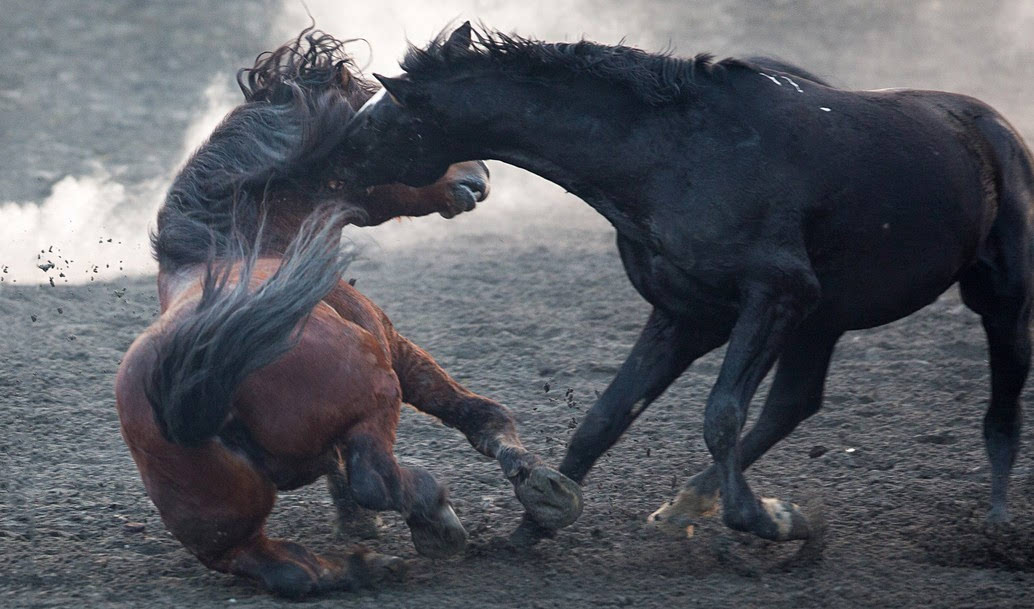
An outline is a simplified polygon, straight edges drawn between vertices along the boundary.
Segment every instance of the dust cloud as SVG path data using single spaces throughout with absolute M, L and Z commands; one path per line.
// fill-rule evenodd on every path
M 685 56 L 708 50 L 718 56 L 764 54 L 794 62 L 847 88 L 913 87 L 950 90 L 974 95 L 997 107 L 1030 141 L 1034 139 L 1034 46 L 1028 33 L 1034 30 L 1034 4 L 1028 0 L 917 0 L 910 2 L 855 0 L 643 0 L 634 1 L 476 0 L 341 2 L 334 0 L 285 0 L 271 18 L 272 28 L 254 40 L 255 52 L 271 48 L 293 37 L 314 18 L 318 27 L 341 38 L 364 38 L 349 48 L 366 71 L 396 74 L 407 39 L 419 46 L 448 25 L 467 19 L 534 38 L 573 41 L 584 37 L 606 43 L 623 42 L 649 50 L 671 49 Z M 161 174 L 144 179 L 127 177 L 125 168 L 96 158 L 89 173 L 58 177 L 42 201 L 9 201 L 0 196 L 0 283 L 86 282 L 155 272 L 146 239 L 156 209 L 177 168 L 240 97 L 233 89 L 232 71 L 241 66 L 227 64 L 225 73 L 213 75 L 204 94 L 204 109 L 183 133 L 180 160 Z M 407 248 L 430 240 L 488 238 L 552 241 L 605 240 L 611 233 L 605 221 L 587 206 L 554 185 L 518 169 L 493 162 L 493 196 L 476 210 L 448 221 L 437 217 L 396 222 L 373 229 L 349 231 L 350 238 L 375 249 Z

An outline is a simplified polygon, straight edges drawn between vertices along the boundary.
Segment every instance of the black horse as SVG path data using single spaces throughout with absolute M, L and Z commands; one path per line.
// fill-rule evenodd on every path
M 700 56 L 688 60 L 588 42 L 548 44 L 492 32 L 475 32 L 466 24 L 423 49 L 411 48 L 402 64 L 405 76 L 381 79 L 385 93 L 367 103 L 352 120 L 341 148 L 364 183 L 428 183 L 457 160 L 493 158 L 517 165 L 553 181 L 584 199 L 615 226 L 621 259 L 634 286 L 655 308 L 619 373 L 576 430 L 560 470 L 577 481 L 694 359 L 728 342 L 728 349 L 705 410 L 704 437 L 715 464 L 692 478 L 676 498 L 651 516 L 651 521 L 677 531 L 696 517 L 721 509 L 727 526 L 774 540 L 809 538 L 811 525 L 795 504 L 775 499 L 758 499 L 748 485 L 742 471 L 820 408 L 827 369 L 836 342 L 845 331 L 880 326 L 915 312 L 958 281 L 965 304 L 981 316 L 989 343 L 992 395 L 983 426 L 991 469 L 991 521 L 1005 520 L 1008 477 L 1017 452 L 1021 418 L 1019 396 L 1029 371 L 1034 174 L 1030 152 L 1007 120 L 977 99 L 943 92 L 908 90 L 850 91 L 832 88 L 793 66 Z M 778 360 L 774 381 L 757 423 L 740 439 L 749 404 L 760 382 Z

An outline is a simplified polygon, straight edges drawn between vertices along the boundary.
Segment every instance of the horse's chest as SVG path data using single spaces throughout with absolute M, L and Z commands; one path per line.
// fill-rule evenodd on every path
M 619 237 L 618 244 L 623 264 L 631 282 L 636 289 L 648 302 L 674 316 L 693 315 L 707 311 L 711 314 L 718 314 L 723 311 L 733 311 L 736 307 L 734 296 L 718 277 L 690 274 L 679 268 L 666 258 L 651 249 Z

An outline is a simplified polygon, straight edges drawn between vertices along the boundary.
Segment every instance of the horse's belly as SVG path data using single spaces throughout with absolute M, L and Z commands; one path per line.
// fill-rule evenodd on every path
M 968 247 L 961 247 L 955 240 L 932 240 L 925 247 L 907 248 L 888 247 L 881 250 L 871 240 L 866 247 L 858 246 L 845 250 L 842 255 L 815 266 L 821 289 L 821 300 L 815 314 L 825 316 L 827 323 L 841 330 L 855 330 L 883 325 L 905 317 L 934 301 L 956 281 L 961 271 L 967 267 L 976 253 Z

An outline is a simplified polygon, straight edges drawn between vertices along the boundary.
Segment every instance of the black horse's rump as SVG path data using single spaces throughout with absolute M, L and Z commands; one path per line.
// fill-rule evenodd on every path
M 342 48 L 348 43 L 310 28 L 302 32 L 295 41 L 258 57 L 254 66 L 238 72 L 238 81 L 246 101 L 231 112 L 179 172 L 158 215 L 157 229 L 151 236 L 153 253 L 161 268 L 168 271 L 180 266 L 201 263 L 232 250 L 230 234 L 234 226 L 253 238 L 263 218 L 275 212 L 273 205 L 311 211 L 326 192 L 325 167 L 328 155 L 357 107 L 369 97 L 373 85 L 353 75 L 354 63 Z
M 704 439 L 716 463 L 693 478 L 677 499 L 657 512 L 654 519 L 682 535 L 692 519 L 721 510 L 728 526 L 777 540 L 808 538 L 813 533 L 805 516 L 790 502 L 755 497 L 742 472 L 821 407 L 826 373 L 835 345 L 844 332 L 886 324 L 920 309 L 958 282 L 964 302 L 982 318 L 989 345 L 993 394 L 983 423 L 991 468 L 991 519 L 1004 519 L 1009 474 L 1018 449 L 1021 393 L 1032 359 L 1029 327 L 1034 290 L 1034 162 L 1024 142 L 1003 117 L 979 100 L 951 93 L 913 90 L 849 91 L 831 87 L 805 70 L 778 60 L 686 59 L 588 43 L 545 43 L 492 32 L 474 32 L 468 24 L 407 55 L 403 77 L 379 78 L 387 93 L 359 109 L 341 146 L 361 182 L 400 181 L 416 185 L 435 179 L 450 163 L 476 158 L 498 159 L 539 174 L 585 200 L 616 227 L 618 248 L 629 279 L 654 310 L 618 374 L 575 431 L 559 470 L 581 482 L 599 457 L 695 359 L 728 342 L 725 358 L 704 413 Z M 741 438 L 753 394 L 771 369 L 776 368 L 769 395 L 755 425 Z M 397 154 L 410 159 L 404 168 L 389 166 Z

